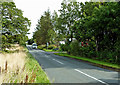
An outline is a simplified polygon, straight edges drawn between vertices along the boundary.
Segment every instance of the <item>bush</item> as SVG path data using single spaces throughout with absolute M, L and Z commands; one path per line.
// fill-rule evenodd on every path
M 40 45 L 36 47 L 39 49 L 42 50 L 44 48 Z
M 48 49 L 55 49 L 57 47 L 54 45 L 50 45 L 49 44 Z
M 90 48 L 88 47 L 82 47 L 81 45 L 80 50 L 80 54 L 78 55 L 85 57 L 91 57 L 89 56 Z
M 67 44 L 61 44 L 60 47 L 62 51 L 68 51 L 69 49 L 69 45 Z
M 65 44 L 65 45 L 61 45 L 61 48 L 63 51 L 67 51 L 69 53 L 73 55 L 83 56 L 83 57 L 91 57 L 91 55 L 94 55 L 94 53 L 92 51 L 90 52 L 90 48 L 87 46 L 86 47 L 79 46 L 79 42 L 77 41 L 71 42 L 70 45 Z M 90 52 L 90 53 L 89 52 Z M 88 56 L 89 55 L 89 56 Z
M 107 61 L 111 63 L 115 63 L 115 58 L 116 60 L 114 52 L 107 52 L 106 58 L 106 62 Z
M 62 51 L 66 51 L 65 50 L 64 46 L 66 45 L 62 44 L 61 43 L 60 47 Z
M 95 59 L 96 57 L 96 52 L 92 50 L 90 50 L 87 55 L 88 55 L 88 59 L 89 58 Z
M 105 50 L 103 51 L 96 52 L 96 59 L 102 61 L 109 62 L 110 63 L 117 64 L 118 62 L 117 58 L 118 59 L 116 52 L 111 51 L 107 50 Z
M 47 45 L 40 45 L 36 47 L 39 49 L 42 50 L 47 47 L 45 46 Z
M 52 50 L 56 51 L 60 49 L 59 48 L 55 48 Z
M 70 49 L 69 49 L 71 54 L 75 55 L 79 55 L 80 49 L 79 42 L 77 41 L 75 41 L 70 44 Z

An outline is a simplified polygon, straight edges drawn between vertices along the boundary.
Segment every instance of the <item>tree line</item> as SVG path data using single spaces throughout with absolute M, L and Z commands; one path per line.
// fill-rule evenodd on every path
M 57 41 L 55 42 L 65 39 L 67 40 L 65 45 L 61 47 L 69 53 L 76 55 L 80 55 L 91 58 L 91 57 L 95 59 L 107 61 L 114 63 L 118 63 L 118 61 L 120 61 L 119 55 L 120 57 L 120 49 L 120 24 L 120 2 L 87 2 L 83 3 L 77 2 L 71 2 L 64 0 L 61 4 L 61 8 L 59 11 L 60 15 L 56 14 L 58 13 L 54 11 L 53 15 L 52 13 L 51 15 L 49 11 L 45 12 L 43 16 L 41 16 L 40 20 L 39 20 L 36 28 L 36 32 L 35 32 L 33 37 L 34 37 L 39 45 L 41 44 L 45 44 L 48 42 L 53 43 L 51 42 Z M 81 42 L 86 43 L 88 43 L 88 46 L 81 46 L 80 44 Z M 73 43 L 73 38 L 77 39 L 75 40 L 77 41 Z

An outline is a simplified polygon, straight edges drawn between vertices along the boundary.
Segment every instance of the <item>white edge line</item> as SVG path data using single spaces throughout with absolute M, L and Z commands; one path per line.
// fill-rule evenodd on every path
M 55 59 L 52 59 L 55 61 L 61 64 L 63 64 L 63 63 Z
M 107 84 L 107 83 L 100 80 L 96 78 L 85 73 L 77 69 L 74 69 L 74 70 L 83 74 L 89 77 L 102 83 L 108 85 L 110 84 Z

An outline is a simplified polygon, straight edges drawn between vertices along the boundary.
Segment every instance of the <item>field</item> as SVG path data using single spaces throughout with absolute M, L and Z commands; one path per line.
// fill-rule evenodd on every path
M 23 47 L 18 45 L 15 45 L 10 49 L 9 50 L 10 53 L 5 53 L 5 52 L 0 54 L 0 84 L 5 83 L 49 83 L 49 81 L 46 75 L 39 65 L 37 61 L 31 56 L 33 55 L 30 55 L 27 49 Z

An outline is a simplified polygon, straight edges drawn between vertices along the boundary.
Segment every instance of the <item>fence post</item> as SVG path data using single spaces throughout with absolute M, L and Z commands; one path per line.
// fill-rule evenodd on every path
M 0 75 L 1 73 L 1 66 L 0 68 Z
M 6 60 L 5 67 L 5 72 L 7 72 L 7 62 Z

